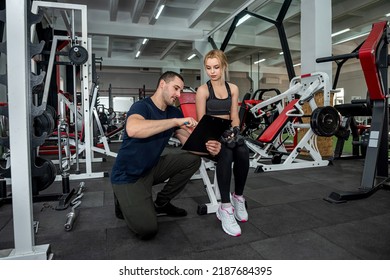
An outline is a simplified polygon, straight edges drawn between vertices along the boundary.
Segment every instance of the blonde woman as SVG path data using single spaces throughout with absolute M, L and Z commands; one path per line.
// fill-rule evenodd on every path
M 243 140 L 240 136 L 238 106 L 239 89 L 236 85 L 225 81 L 225 72 L 228 66 L 227 58 L 223 51 L 219 50 L 212 50 L 205 55 L 204 60 L 204 66 L 210 80 L 198 88 L 196 96 L 196 103 L 197 117 L 199 121 L 206 114 L 215 116 L 231 120 L 231 129 L 225 131 L 221 139 L 222 145 L 220 153 L 216 156 L 217 168 L 216 167 L 218 185 L 221 195 L 221 204 L 216 213 L 217 217 L 221 221 L 223 230 L 228 234 L 232 236 L 237 236 L 241 235 L 241 229 L 237 221 L 244 222 L 248 221 L 248 214 L 245 205 L 245 199 L 243 195 L 245 185 L 249 169 L 249 151 Z M 234 190 L 231 194 L 231 181 L 232 169 L 234 177 Z

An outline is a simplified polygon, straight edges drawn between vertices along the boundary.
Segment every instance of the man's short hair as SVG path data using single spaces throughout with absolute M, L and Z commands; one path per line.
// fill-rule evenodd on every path
M 175 77 L 177 77 L 183 81 L 184 84 L 184 79 L 179 73 L 172 71 L 165 71 L 160 77 L 157 84 L 157 88 L 158 88 L 160 81 L 163 80 L 168 83 L 168 82 L 172 81 Z

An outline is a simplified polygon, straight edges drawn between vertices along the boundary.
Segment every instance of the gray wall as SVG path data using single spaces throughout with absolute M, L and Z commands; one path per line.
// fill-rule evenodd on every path
M 110 83 L 113 88 L 112 92 L 114 96 L 125 96 L 131 94 L 138 94 L 138 89 L 143 88 L 144 84 L 147 90 L 154 90 L 156 87 L 158 78 L 162 73 L 155 71 L 146 71 L 139 73 L 125 72 L 111 73 L 102 71 L 97 73 L 99 77 L 100 95 L 102 96 L 106 96 Z M 240 92 L 240 99 L 251 89 L 251 82 L 246 73 L 231 72 L 229 76 L 229 81 L 236 84 L 239 88 Z M 199 72 L 183 72 L 182 75 L 185 81 L 185 85 L 196 89 L 200 84 Z M 260 82 L 261 87 L 278 87 L 282 92 L 288 88 L 288 80 L 280 78 L 280 83 L 274 84 L 265 84 L 266 80 Z
M 346 103 L 350 103 L 352 96 L 359 96 L 362 98 L 360 99 L 365 99 L 367 94 L 367 88 L 364 77 L 363 72 L 353 72 L 349 73 L 341 74 L 337 85 L 337 88 L 344 88 L 344 102 Z
M 148 72 L 147 71 L 139 73 L 113 73 L 101 72 L 99 73 L 100 81 L 100 89 L 103 91 L 101 95 L 105 95 L 104 90 L 108 90 L 110 82 L 113 87 L 124 88 L 131 88 L 131 92 L 136 93 L 138 92 L 138 88 L 142 88 L 145 84 L 146 89 L 153 90 L 155 89 L 157 81 L 161 73 L 152 71 Z M 367 87 L 362 71 L 357 72 L 341 73 L 337 86 L 338 88 L 343 87 L 345 92 L 344 101 L 348 104 L 351 100 L 352 96 L 361 96 L 362 98 L 366 98 Z M 288 89 L 289 83 L 288 78 L 284 76 L 279 77 L 277 83 L 275 77 L 264 75 L 259 83 L 260 88 L 277 88 L 282 92 Z M 251 83 L 246 73 L 231 73 L 229 76 L 229 81 L 236 84 L 240 90 L 240 97 L 242 98 L 245 93 L 249 92 L 251 85 Z M 195 89 L 200 85 L 199 74 L 195 73 L 196 72 L 190 73 L 183 72 L 182 74 L 185 80 L 185 84 Z M 117 96 L 125 95 L 130 91 L 122 90 L 114 90 L 114 94 L 117 93 Z

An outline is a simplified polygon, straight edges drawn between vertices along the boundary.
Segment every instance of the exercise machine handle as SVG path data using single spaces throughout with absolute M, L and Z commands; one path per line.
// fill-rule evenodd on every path
M 317 63 L 321 63 L 326 62 L 340 60 L 342 59 L 357 58 L 359 57 L 359 53 L 357 52 L 353 52 L 353 53 L 337 55 L 333 56 L 318 58 L 316 60 Z

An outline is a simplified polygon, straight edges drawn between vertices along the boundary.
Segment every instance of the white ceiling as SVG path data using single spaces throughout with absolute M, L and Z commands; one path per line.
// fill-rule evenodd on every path
M 200 63 L 198 56 L 188 62 L 187 57 L 193 53 L 194 42 L 205 41 L 211 35 L 217 46 L 220 47 L 232 22 L 234 16 L 244 9 L 275 20 L 285 0 L 127 0 L 63 0 L 58 2 L 88 5 L 88 32 L 92 39 L 92 49 L 96 56 L 103 58 L 103 67 L 111 69 L 126 67 L 128 69 L 157 68 L 172 67 L 184 69 L 199 69 Z M 236 28 L 225 51 L 228 56 L 230 65 L 234 62 L 244 68 L 259 58 L 267 58 L 263 65 L 267 67 L 284 67 L 283 56 L 279 54 L 281 50 L 277 29 L 272 24 L 258 18 L 252 17 L 240 26 Z M 333 37 L 333 43 L 361 34 L 368 32 L 371 28 L 372 23 L 390 19 L 386 14 L 390 13 L 390 0 L 332 0 L 332 32 L 336 32 L 350 27 L 349 32 Z M 284 21 L 285 28 L 292 57 L 294 63 L 300 62 L 300 0 L 292 0 Z M 347 53 L 353 50 L 365 37 L 332 46 L 334 54 Z M 156 21 L 154 17 L 157 9 L 161 4 L 166 4 L 160 16 Z M 51 16 L 55 28 L 61 24 L 56 23 L 55 17 Z M 142 47 L 143 38 L 149 38 L 147 44 Z M 136 59 L 136 53 L 141 47 L 141 55 Z

